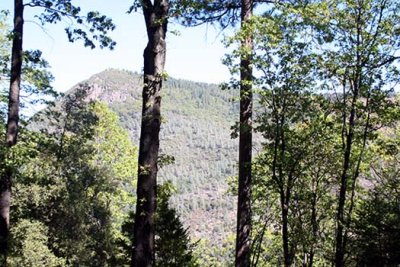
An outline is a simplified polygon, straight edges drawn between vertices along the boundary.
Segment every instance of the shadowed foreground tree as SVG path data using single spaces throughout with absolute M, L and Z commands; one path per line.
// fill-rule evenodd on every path
M 22 51 L 23 21 L 23 8 L 24 8 L 22 0 L 14 0 L 14 24 L 13 39 L 11 56 L 11 74 L 8 104 L 8 117 L 6 127 L 5 145 L 10 148 L 16 144 L 17 140 L 17 136 L 19 116 L 19 99 L 21 79 L 22 60 L 23 56 Z M 9 232 L 9 223 L 10 219 L 9 217 L 11 201 L 11 197 L 12 169 L 7 167 L 1 175 L 0 192 L 0 252 L 4 257 L 2 261 L 6 267 L 7 263 L 7 243 Z
M 90 12 L 85 16 L 80 15 L 80 8 L 73 5 L 70 0 L 65 1 L 57 0 L 50 1 L 40 0 L 33 0 L 26 3 L 22 0 L 14 0 L 14 22 L 12 38 L 10 78 L 10 83 L 8 101 L 8 115 L 6 129 L 5 145 L 10 149 L 17 143 L 19 118 L 21 83 L 23 59 L 23 35 L 24 13 L 25 7 L 41 7 L 44 11 L 37 17 L 42 24 L 49 23 L 56 23 L 61 21 L 62 17 L 68 17 L 77 23 L 78 27 L 70 26 L 65 29 L 70 41 L 74 41 L 80 39 L 84 40 L 85 46 L 95 47 L 94 40 L 98 41 L 101 47 L 108 47 L 112 48 L 115 44 L 110 38 L 106 36 L 106 32 L 115 28 L 110 19 L 95 12 Z M 5 168 L 5 171 L 1 174 L 0 193 L 0 251 L 6 262 L 7 244 L 10 217 L 9 219 L 11 197 L 11 192 L 13 171 L 12 168 Z M 86 31 L 81 29 L 88 25 L 91 27 Z
M 132 10 L 141 7 L 143 12 L 146 26 L 148 41 L 147 45 L 144 51 L 144 83 L 142 95 L 142 115 L 138 167 L 137 199 L 136 208 L 134 230 L 134 236 L 131 266 L 145 267 L 154 265 L 155 249 L 155 228 L 156 192 L 158 165 L 157 167 L 159 148 L 159 135 L 161 120 L 160 108 L 161 106 L 161 97 L 160 92 L 164 76 L 164 70 L 166 54 L 166 38 L 168 19 L 170 4 L 168 0 L 160 0 L 148 1 L 141 1 L 132 7 Z
M 255 1 L 251 0 L 243 0 L 241 1 L 182 1 L 179 5 L 172 1 L 143 1 L 132 6 L 131 10 L 141 7 L 144 14 L 148 36 L 148 44 L 144 52 L 144 78 L 142 123 L 139 153 L 138 188 L 137 192 L 138 198 L 135 222 L 133 258 L 132 262 L 133 266 L 148 266 L 154 259 L 154 213 L 156 205 L 156 194 L 155 190 L 157 170 L 157 162 L 159 143 L 160 113 L 160 92 L 165 61 L 165 37 L 167 29 L 168 15 L 177 16 L 179 21 L 185 26 L 195 26 L 200 24 L 218 22 L 223 28 L 236 24 L 240 16 L 243 26 L 249 23 Z M 241 42 L 242 54 L 241 52 L 240 83 L 241 97 L 240 106 L 239 177 L 238 212 L 236 266 L 248 266 L 250 257 L 251 209 L 250 204 L 251 182 L 251 162 L 252 140 L 251 118 L 252 114 L 252 71 L 251 66 L 252 44 L 252 38 L 250 33 Z M 176 5 L 168 12 L 172 4 Z

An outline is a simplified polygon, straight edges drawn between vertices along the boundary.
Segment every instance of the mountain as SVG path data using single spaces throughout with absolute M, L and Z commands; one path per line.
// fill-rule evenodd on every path
M 161 129 L 160 153 L 176 158 L 174 164 L 162 167 L 158 176 L 160 182 L 170 180 L 176 186 L 178 191 L 171 199 L 171 205 L 178 210 L 185 225 L 190 227 L 190 232 L 194 240 L 199 238 L 208 239 L 214 242 L 222 242 L 228 234 L 234 232 L 236 211 L 236 198 L 228 194 L 227 178 L 233 176 L 236 171 L 237 141 L 230 138 L 231 132 L 230 128 L 234 123 L 238 113 L 239 106 L 231 101 L 239 93 L 231 90 L 220 90 L 217 85 L 170 78 L 163 84 L 161 105 L 163 121 Z M 122 126 L 128 130 L 134 143 L 138 145 L 140 130 L 142 78 L 139 74 L 123 70 L 108 69 L 91 77 L 75 86 L 72 90 L 82 86 L 88 86 L 90 90 L 89 98 L 107 103 L 111 109 L 119 115 Z

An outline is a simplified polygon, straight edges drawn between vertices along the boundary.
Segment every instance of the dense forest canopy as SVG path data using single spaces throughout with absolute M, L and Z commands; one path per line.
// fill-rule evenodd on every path
M 168 0 L 134 1 L 125 7 L 129 13 L 138 12 L 144 18 L 147 44 L 144 48 L 142 73 L 110 68 L 83 81 L 63 94 L 52 88 L 53 74 L 39 47 L 35 50 L 24 50 L 24 11 L 30 8 L 39 9 L 36 23 L 41 25 L 70 22 L 65 31 L 70 42 L 81 41 L 86 48 L 113 48 L 117 45 L 110 32 L 115 28 L 113 18 L 95 11 L 83 12 L 76 1 L 40 0 L 28 1 L 14 0 L 14 10 L 0 12 L 0 140 L 0 240 L 1 266 L 362 266 L 398 266 L 400 262 L 400 68 L 400 3 L 394 0 L 237 1 Z M 232 78 L 221 85 L 202 83 L 168 77 L 165 67 L 168 57 L 170 27 L 174 22 L 188 28 L 210 23 L 226 34 L 224 42 L 227 52 L 223 60 Z M 189 57 L 186 64 L 197 64 Z M 116 25 L 127 28 L 133 25 Z

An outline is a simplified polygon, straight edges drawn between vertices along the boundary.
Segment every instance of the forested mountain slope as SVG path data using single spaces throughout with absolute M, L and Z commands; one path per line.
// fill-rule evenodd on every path
M 185 225 L 190 226 L 190 230 L 194 238 L 204 238 L 221 241 L 226 238 L 227 234 L 234 231 L 235 205 L 235 198 L 227 194 L 227 178 L 233 175 L 236 171 L 237 141 L 230 138 L 230 127 L 234 124 L 238 111 L 238 106 L 231 101 L 238 92 L 230 91 L 223 91 L 216 85 L 169 78 L 163 85 L 162 111 L 163 121 L 161 133 L 161 154 L 175 157 L 175 163 L 161 168 L 159 175 L 159 181 L 171 180 L 178 190 L 171 200 L 173 205 L 179 212 Z M 142 82 L 141 75 L 127 71 L 108 69 L 91 77 L 87 80 L 75 86 L 72 90 L 81 86 L 90 87 L 90 99 L 106 102 L 119 116 L 123 127 L 128 129 L 133 142 L 138 145 L 140 130 L 140 119 Z

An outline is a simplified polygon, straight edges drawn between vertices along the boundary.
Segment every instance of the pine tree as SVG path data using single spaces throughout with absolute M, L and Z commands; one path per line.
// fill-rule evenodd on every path
M 156 261 L 155 266 L 164 267 L 180 267 L 178 266 L 194 267 L 198 266 L 193 253 L 196 244 L 191 243 L 189 235 L 188 229 L 184 227 L 180 220 L 180 216 L 177 214 L 176 210 L 170 207 L 168 202 L 172 192 L 170 183 L 166 183 L 159 187 L 158 194 L 158 201 L 156 221 L 156 239 L 155 243 L 156 249 Z

